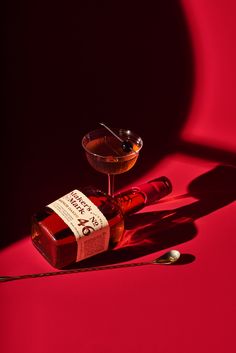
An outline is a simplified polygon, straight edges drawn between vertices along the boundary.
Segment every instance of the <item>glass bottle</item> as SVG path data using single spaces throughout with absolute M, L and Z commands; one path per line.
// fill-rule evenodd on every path
M 43 208 L 32 216 L 32 231 L 31 235 L 33 243 L 39 251 L 47 260 L 51 265 L 57 268 L 62 268 L 97 254 L 115 246 L 121 239 L 124 232 L 124 217 L 129 214 L 136 212 L 169 194 L 172 190 L 172 185 L 168 178 L 164 177 L 160 177 L 143 184 L 120 193 L 113 197 L 109 196 L 103 192 L 95 188 L 89 187 L 83 188 L 83 192 L 75 190 Z

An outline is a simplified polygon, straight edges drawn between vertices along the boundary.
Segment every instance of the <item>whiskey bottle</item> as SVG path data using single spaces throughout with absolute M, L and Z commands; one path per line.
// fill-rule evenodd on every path
M 83 188 L 83 192 L 78 190 L 74 190 L 48 205 L 41 210 L 35 213 L 32 218 L 32 242 L 49 263 L 56 268 L 62 268 L 97 254 L 115 246 L 122 238 L 124 231 L 124 219 L 126 215 L 136 212 L 169 194 L 172 190 L 172 185 L 168 178 L 164 177 L 160 177 L 139 186 L 120 193 L 112 197 L 95 188 L 89 187 Z

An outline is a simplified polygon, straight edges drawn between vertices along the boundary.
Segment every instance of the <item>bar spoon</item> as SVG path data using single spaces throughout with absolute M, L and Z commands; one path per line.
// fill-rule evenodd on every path
M 128 263 L 111 265 L 91 267 L 75 269 L 63 270 L 52 272 L 46 272 L 40 273 L 11 276 L 0 276 L 0 282 L 5 282 L 23 279 L 46 277 L 60 275 L 73 274 L 83 272 L 95 271 L 113 269 L 129 267 L 134 267 L 146 265 L 156 264 L 167 265 L 175 263 L 180 257 L 181 253 L 177 250 L 171 250 L 158 257 L 151 261 L 141 262 Z

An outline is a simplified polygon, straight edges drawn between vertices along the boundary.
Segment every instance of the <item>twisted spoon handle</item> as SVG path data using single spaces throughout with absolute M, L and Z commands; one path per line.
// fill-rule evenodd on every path
M 142 262 L 130 263 L 113 265 L 82 268 L 78 269 L 64 270 L 52 272 L 48 272 L 40 273 L 30 274 L 15 276 L 0 276 L 0 282 L 6 282 L 16 280 L 26 279 L 33 278 L 46 277 L 59 275 L 63 275 L 77 273 L 84 272 L 97 271 L 104 270 L 121 268 L 130 267 L 134 267 L 146 265 L 151 264 L 154 262 L 152 261 L 148 262 Z
M 171 250 L 169 251 L 163 255 L 151 261 L 141 262 L 128 263 L 112 265 L 102 266 L 91 267 L 75 269 L 65 270 L 50 272 L 39 273 L 14 276 L 1 276 L 0 278 L 0 282 L 4 282 L 23 279 L 43 277 L 61 275 L 70 274 L 82 272 L 97 271 L 102 270 L 132 267 L 134 267 L 153 264 L 158 264 L 167 265 L 175 263 L 179 259 L 181 255 L 179 251 L 177 250 Z

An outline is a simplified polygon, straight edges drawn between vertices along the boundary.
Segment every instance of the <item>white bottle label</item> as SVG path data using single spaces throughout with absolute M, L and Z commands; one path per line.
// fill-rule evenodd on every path
M 78 190 L 74 190 L 46 206 L 50 208 L 65 222 L 72 231 L 76 238 L 77 242 L 77 257 L 76 261 L 80 261 L 84 259 L 104 251 L 108 249 L 110 234 L 110 230 L 108 222 L 105 217 L 95 204 L 90 201 L 83 193 Z

